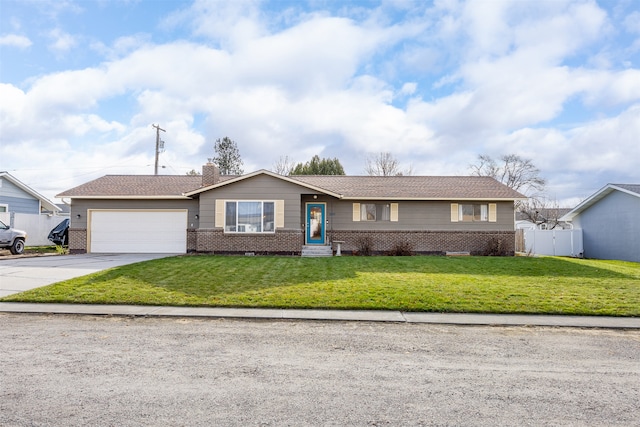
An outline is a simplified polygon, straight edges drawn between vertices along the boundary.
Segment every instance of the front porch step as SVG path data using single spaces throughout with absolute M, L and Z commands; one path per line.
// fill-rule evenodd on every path
M 303 245 L 301 255 L 303 257 L 328 257 L 333 256 L 333 252 L 331 246 L 319 245 L 318 246 L 314 245 Z

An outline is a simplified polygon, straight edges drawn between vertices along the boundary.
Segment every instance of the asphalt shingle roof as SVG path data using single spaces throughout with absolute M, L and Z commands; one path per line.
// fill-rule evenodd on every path
M 135 196 L 144 197 L 176 197 L 180 196 L 187 191 L 199 188 L 202 182 L 202 176 L 174 175 L 107 175 L 65 191 L 56 197 L 131 197 Z
M 340 194 L 348 198 L 373 198 L 377 197 L 403 199 L 514 199 L 523 198 L 523 195 L 500 183 L 493 178 L 472 176 L 392 176 L 388 177 L 376 176 L 290 176 L 295 180 Z
M 525 196 L 491 178 L 471 176 L 400 176 L 386 177 L 364 176 L 290 176 L 285 179 L 298 182 L 302 185 L 323 189 L 330 193 L 338 194 L 346 198 L 420 199 L 517 199 Z M 183 194 L 202 188 L 202 177 L 183 175 L 107 175 L 60 193 L 56 197 L 111 198 L 162 198 L 183 197 Z M 221 176 L 221 181 L 240 178 L 233 176 Z

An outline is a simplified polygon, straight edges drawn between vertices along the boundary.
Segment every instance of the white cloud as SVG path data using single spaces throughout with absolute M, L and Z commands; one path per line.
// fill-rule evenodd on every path
M 632 65 L 623 70 L 595 65 L 582 57 L 591 56 L 593 44 L 608 33 L 608 16 L 593 1 L 531 2 L 476 2 L 438 1 L 426 8 L 419 3 L 386 4 L 375 10 L 360 8 L 335 17 L 326 12 L 301 13 L 293 7 L 277 16 L 267 13 L 258 2 L 197 2 L 167 19 L 174 29 L 187 24 L 195 37 L 155 45 L 148 34 L 121 35 L 110 46 L 97 42 L 92 47 L 109 60 L 92 66 L 33 77 L 29 87 L 0 83 L 0 126 L 4 138 L 20 149 L 20 157 L 1 146 L 0 169 L 14 167 L 28 158 L 30 163 L 77 165 L 89 168 L 86 173 L 75 169 L 60 171 L 58 181 L 47 186 L 59 191 L 106 173 L 152 173 L 155 134 L 150 125 L 158 122 L 165 130 L 166 151 L 160 158 L 169 167 L 160 173 L 183 173 L 200 165 L 213 155 L 213 140 L 227 135 L 238 142 L 247 171 L 270 167 L 281 154 L 301 163 L 315 154 L 339 158 L 350 174 L 362 173 L 366 155 L 390 150 L 406 168 L 410 163 L 419 174 L 464 174 L 480 152 L 496 155 L 515 153 L 533 159 L 559 195 L 586 182 L 580 171 L 588 171 L 594 181 L 613 171 L 640 178 L 632 159 L 638 159 L 637 136 L 640 132 L 640 71 Z M 399 23 L 383 16 L 383 6 L 412 10 L 412 17 Z M 580 104 L 582 115 L 558 128 L 554 122 L 566 114 L 569 103 Z M 62 52 L 72 48 L 76 40 L 60 29 L 54 35 Z M 393 105 L 400 96 L 407 106 Z M 422 78 L 428 73 L 437 83 Z M 55 151 L 48 159 L 42 152 Z
M 630 33 L 636 34 L 640 34 L 640 11 L 635 11 L 626 16 L 623 22 L 625 30 Z
M 8 46 L 15 47 L 23 49 L 30 47 L 32 44 L 31 40 L 25 36 L 13 34 L 8 34 L 6 35 L 0 36 L 0 46 Z
M 402 87 L 400 91 L 401 95 L 409 95 L 414 94 L 417 88 L 417 83 L 415 82 L 406 82 Z
M 173 14 L 166 19 L 166 24 L 172 27 L 187 22 L 195 35 L 204 36 L 212 40 L 219 41 L 222 47 L 233 50 L 242 46 L 246 43 L 259 37 L 266 32 L 260 19 L 261 13 L 259 8 L 260 0 L 237 0 L 233 1 L 221 0 L 197 0 L 189 7 Z
M 60 53 L 64 53 L 70 50 L 76 46 L 77 42 L 75 38 L 71 35 L 65 32 L 58 28 L 49 31 L 49 38 L 51 39 L 51 43 L 49 44 L 49 48 L 55 52 Z

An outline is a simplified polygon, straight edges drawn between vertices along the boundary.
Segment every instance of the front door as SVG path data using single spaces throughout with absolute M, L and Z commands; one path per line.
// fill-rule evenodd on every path
M 326 205 L 323 203 L 307 203 L 306 208 L 306 244 L 310 244 L 325 245 L 325 213 Z

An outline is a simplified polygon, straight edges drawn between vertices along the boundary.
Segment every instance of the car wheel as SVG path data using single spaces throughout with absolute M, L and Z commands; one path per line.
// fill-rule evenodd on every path
M 25 246 L 23 239 L 16 239 L 10 249 L 10 252 L 15 255 L 23 254 Z

